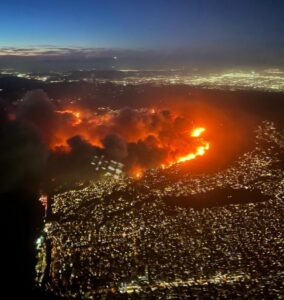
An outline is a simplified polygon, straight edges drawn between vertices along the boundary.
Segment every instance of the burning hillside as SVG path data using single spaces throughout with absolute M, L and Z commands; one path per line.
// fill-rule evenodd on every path
M 74 151 L 79 155 L 84 156 L 86 149 L 91 153 L 104 155 L 109 159 L 121 162 L 125 165 L 127 172 L 138 177 L 144 170 L 149 168 L 164 167 L 194 159 L 199 156 L 203 156 L 209 148 L 209 143 L 207 139 L 207 131 L 205 127 L 197 127 L 190 118 L 168 110 L 148 108 L 135 109 L 131 108 L 125 108 L 114 110 L 106 108 L 100 108 L 92 110 L 86 108 L 63 105 L 54 106 L 43 91 L 32 91 L 25 96 L 19 115 L 37 126 L 41 133 L 43 141 L 47 144 L 51 152 L 66 156 Z
M 209 148 L 209 143 L 204 137 L 206 129 L 202 127 L 194 127 L 190 121 L 180 115 L 175 115 L 168 111 L 162 111 L 150 109 L 135 109 L 126 108 L 119 110 L 107 110 L 91 112 L 86 110 L 78 110 L 64 109 L 55 111 L 57 120 L 60 125 L 56 128 L 52 139 L 49 144 L 50 148 L 54 151 L 63 151 L 68 152 L 72 149 L 68 141 L 75 136 L 80 136 L 84 142 L 100 149 L 108 158 L 120 161 L 125 163 L 130 173 L 140 174 L 145 169 L 151 167 L 164 167 L 194 159 L 199 156 L 204 155 Z

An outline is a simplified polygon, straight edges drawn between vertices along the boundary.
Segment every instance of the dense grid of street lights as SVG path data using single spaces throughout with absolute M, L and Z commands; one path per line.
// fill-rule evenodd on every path
M 112 294 L 118 298 L 127 294 L 130 297 L 181 297 L 188 295 L 197 300 L 203 294 L 211 297 L 244 298 L 276 298 L 280 296 L 283 277 L 283 233 L 282 226 L 284 210 L 283 198 L 284 182 L 284 170 L 278 167 L 284 150 L 284 139 L 272 123 L 265 121 L 256 130 L 256 144 L 253 150 L 246 153 L 227 169 L 213 174 L 189 175 L 181 175 L 182 163 L 166 169 L 149 170 L 142 179 L 137 181 L 124 177 L 99 182 L 79 190 L 69 191 L 55 196 L 52 208 L 55 220 L 46 224 L 44 232 L 37 242 L 39 262 L 37 266 L 39 284 L 41 282 L 46 265 L 46 240 L 51 241 L 51 261 L 46 288 L 59 295 L 71 298 L 93 299 L 98 294 Z M 243 204 L 232 204 L 219 207 L 196 209 L 166 204 L 163 198 L 168 197 L 186 196 L 204 194 L 213 190 L 228 187 L 234 190 L 258 191 L 266 199 L 260 202 Z

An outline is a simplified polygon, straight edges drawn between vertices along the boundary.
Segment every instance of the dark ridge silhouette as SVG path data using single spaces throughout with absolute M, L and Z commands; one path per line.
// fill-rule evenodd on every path
M 232 204 L 243 204 L 260 202 L 265 201 L 269 199 L 269 197 L 262 194 L 257 190 L 251 190 L 241 189 L 235 190 L 231 188 L 227 188 L 223 189 L 218 189 L 204 193 L 193 195 L 189 197 L 178 196 L 176 197 L 164 197 L 163 199 L 169 207 L 175 206 L 179 206 L 188 208 L 192 208 L 200 210 L 202 209 L 216 207 L 224 206 Z
M 18 89 L 31 89 L 38 88 L 43 85 L 43 83 L 39 81 L 31 79 L 21 78 L 14 76 L 4 76 L 0 74 L 0 88 L 14 91 Z

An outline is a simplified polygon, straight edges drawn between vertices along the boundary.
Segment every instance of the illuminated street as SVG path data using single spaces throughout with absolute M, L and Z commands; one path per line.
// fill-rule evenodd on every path
M 229 168 L 217 173 L 200 175 L 178 175 L 183 164 L 177 164 L 167 168 L 148 171 L 139 181 L 127 178 L 109 179 L 76 191 L 70 191 L 55 196 L 52 210 L 56 221 L 46 224 L 44 238 L 39 246 L 40 253 L 44 253 L 45 249 L 44 239 L 51 239 L 51 262 L 47 285 L 53 292 L 70 297 L 78 295 L 91 300 L 93 294 L 110 292 L 115 294 L 136 293 L 143 295 L 160 297 L 164 294 L 179 293 L 192 293 L 197 296 L 199 292 L 206 293 L 212 288 L 218 294 L 233 296 L 235 292 L 242 293 L 242 284 L 251 286 L 251 292 L 261 296 L 264 292 L 272 296 L 280 295 L 280 287 L 279 283 L 282 273 L 283 236 L 281 231 L 283 210 L 283 170 L 270 167 L 277 164 L 279 152 L 283 153 L 284 142 L 272 123 L 266 121 L 257 129 L 255 149 L 243 155 Z M 229 188 L 226 201 L 236 197 L 253 197 L 253 202 L 218 206 L 206 207 L 200 209 L 190 208 L 190 198 L 188 198 L 188 208 L 178 204 L 178 199 L 207 193 L 211 191 Z M 45 267 L 39 259 L 38 278 Z M 267 290 L 262 290 L 261 283 L 266 280 Z M 226 195 L 225 190 L 219 195 L 220 199 Z M 259 192 L 260 202 L 255 202 Z M 45 255 L 39 253 L 39 258 Z

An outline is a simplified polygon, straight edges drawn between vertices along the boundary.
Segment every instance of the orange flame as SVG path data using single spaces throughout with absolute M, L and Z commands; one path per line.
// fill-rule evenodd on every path
M 133 179 L 138 180 L 142 178 L 143 176 L 143 169 L 137 166 L 136 166 L 131 169 L 133 170 L 130 170 L 130 174 L 129 174 Z
M 142 172 L 137 172 L 136 174 L 135 172 L 135 177 L 136 179 L 140 179 L 142 176 Z
M 191 132 L 191 136 L 194 137 L 199 137 L 205 130 L 205 128 L 201 127 L 197 128 L 196 128 Z
M 191 152 L 184 156 L 178 157 L 175 162 L 170 163 L 169 166 L 170 166 L 176 163 L 180 163 L 192 160 L 199 156 L 201 156 L 205 155 L 206 151 L 209 150 L 210 146 L 208 142 L 202 141 L 202 145 L 197 147 L 195 151 L 196 152 Z M 204 131 L 205 133 L 206 129 L 203 127 L 199 127 L 192 130 L 191 135 L 192 137 L 196 137 L 196 138 L 201 136 Z
M 55 113 L 62 114 L 68 114 L 72 116 L 74 120 L 72 123 L 72 127 L 73 125 L 74 127 L 80 124 L 81 122 L 82 124 L 82 119 L 80 118 L 81 114 L 79 111 L 65 110 L 58 110 L 54 112 L 57 112 Z
M 177 163 L 179 163 L 187 161 L 194 159 L 198 156 L 202 156 L 207 152 L 205 151 L 209 150 L 209 143 L 206 143 L 202 146 L 197 147 L 196 151 L 194 153 L 190 153 L 185 156 L 178 158 Z
M 83 108 L 67 106 L 55 111 L 58 115 L 58 120 L 56 129 L 49 144 L 50 148 L 53 150 L 59 149 L 67 152 L 71 149 L 67 141 L 72 137 L 78 135 L 92 145 L 103 148 L 102 141 L 107 134 L 114 132 L 121 136 L 126 143 L 137 143 L 141 141 L 145 143 L 150 150 L 152 147 L 164 151 L 165 155 L 164 161 L 157 162 L 163 170 L 175 164 L 186 162 L 205 155 L 208 150 L 210 145 L 203 135 L 206 130 L 206 127 L 196 127 L 189 131 L 190 126 L 188 122 L 182 123 L 182 127 L 175 127 L 175 121 L 179 116 L 172 114 L 166 117 L 155 108 L 150 108 L 147 110 L 137 110 L 135 116 L 140 113 L 140 118 L 136 124 L 129 122 L 134 129 L 129 130 L 126 125 L 124 126 L 118 118 L 120 112 L 113 110 L 99 110 L 93 111 Z M 139 159 L 132 168 L 127 173 L 135 179 L 140 179 L 145 171 L 145 167 L 139 164 Z M 151 167 L 157 167 L 154 161 Z M 155 122 L 159 122 L 157 127 Z M 188 149 L 191 149 L 190 153 Z

